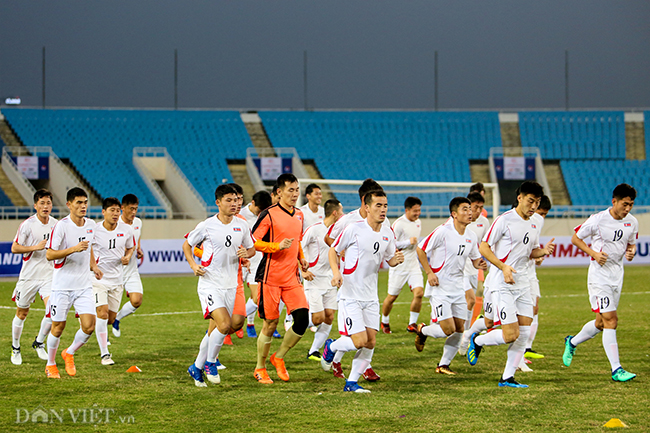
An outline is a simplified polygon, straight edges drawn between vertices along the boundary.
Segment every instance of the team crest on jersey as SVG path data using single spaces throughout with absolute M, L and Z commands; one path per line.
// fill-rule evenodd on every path
M 390 239 L 388 237 L 384 236 L 382 237 L 383 241 L 387 241 Z
M 241 232 L 241 228 L 239 227 L 235 227 L 234 226 L 233 231 L 237 232 Z
M 92 233 L 93 233 L 93 229 L 87 229 L 86 232 L 87 234 Z
M 116 237 L 124 237 L 124 233 L 117 233 Z
M 477 227 L 482 227 L 485 225 L 481 224 L 477 224 Z
M 466 243 L 471 243 L 472 242 L 471 239 L 466 239 Z
M 630 223 L 624 223 L 624 227 L 630 227 L 633 225 Z
M 535 229 L 537 228 L 535 224 L 531 224 L 531 226 L 534 230 Z

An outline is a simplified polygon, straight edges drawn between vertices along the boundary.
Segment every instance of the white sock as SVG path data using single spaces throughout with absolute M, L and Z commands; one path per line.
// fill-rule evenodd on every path
M 250 298 L 249 298 L 246 304 L 246 315 L 248 319 L 248 324 L 254 324 L 255 314 L 258 308 L 254 301 Z
M 447 337 L 445 342 L 443 350 L 443 354 L 439 363 L 439 365 L 449 365 L 459 350 L 460 344 L 462 337 L 462 333 L 456 332 Z
M 280 300 L 278 308 L 278 312 L 280 316 L 285 306 L 284 302 L 281 300 Z
M 55 337 L 50 333 L 47 339 L 48 359 L 47 364 L 48 366 L 52 365 L 56 365 L 55 358 L 56 360 L 56 355 L 59 345 L 60 341 L 60 337 Z
M 80 328 L 75 335 L 74 341 L 66 350 L 68 354 L 72 355 L 82 346 L 86 343 L 92 334 L 88 334 L 84 333 L 82 329 Z
M 570 342 L 574 347 L 590 339 L 594 338 L 597 334 L 601 332 L 595 325 L 595 320 L 586 323 L 583 327 L 581 331 L 570 340 Z
M 36 337 L 36 341 L 37 343 L 42 344 L 45 340 L 50 332 L 52 324 L 52 321 L 50 317 L 44 316 L 41 322 L 41 324 L 38 336 Z
M 14 316 L 12 324 L 12 346 L 20 349 L 20 340 L 23 329 L 24 323 L 24 319 L 20 319 L 18 316 Z
M 480 318 L 475 321 L 473 325 L 469 328 L 470 336 L 474 333 L 479 333 L 488 329 L 485 322 L 485 318 Z
M 204 366 L 207 359 L 208 349 L 209 337 L 207 333 L 206 333 L 203 338 L 200 344 L 199 352 L 194 363 L 194 364 L 198 369 L 203 370 Z
M 616 329 L 604 329 L 602 333 L 602 343 L 607 356 L 610 363 L 612 372 L 614 372 L 617 368 L 621 367 L 619 360 L 619 355 L 617 342 Z
M 109 353 L 108 348 L 108 319 L 103 319 L 97 318 L 96 323 L 96 331 L 95 329 L 96 336 L 100 349 L 101 357 Z
M 519 336 L 509 347 L 507 351 L 507 362 L 502 377 L 503 380 L 513 377 L 525 351 L 526 343 L 530 334 L 530 326 L 519 326 Z
M 121 309 L 118 313 L 115 319 L 120 321 L 124 318 L 135 312 L 138 309 L 132 305 L 130 301 L 123 305 Z
M 471 325 L 471 321 L 473 313 L 473 311 L 472 310 L 468 310 L 468 313 L 466 321 L 465 320 L 464 330 L 467 331 L 470 329 Z
M 293 319 L 291 314 L 286 314 L 285 318 L 285 322 L 293 322 Z
M 441 328 L 437 323 L 433 323 L 429 325 L 424 327 L 423 326 L 421 331 L 424 335 L 435 338 L 447 338 L 447 336 Z
M 416 312 L 410 311 L 409 316 L 409 324 L 413 324 L 413 323 L 417 324 L 419 316 L 419 312 Z
M 382 313 L 381 319 L 381 323 L 388 324 L 389 324 L 389 315 L 383 315 Z
M 344 352 L 357 350 L 351 338 L 347 336 L 342 336 L 333 342 L 330 346 L 332 350 L 336 351 L 337 355 L 340 352 L 344 353 Z
M 477 336 L 475 340 L 475 343 L 481 346 L 494 346 L 506 344 L 503 337 L 503 333 L 501 329 L 498 329 L 491 331 L 486 334 Z
M 220 350 L 226 337 L 226 334 L 222 334 L 216 327 L 210 335 L 208 343 L 207 362 L 215 363 Z
M 314 335 L 314 339 L 311 347 L 309 353 L 315 352 L 320 350 L 323 346 L 328 337 L 331 330 L 332 326 L 325 323 L 321 323 L 318 328 L 318 329 Z
M 375 349 L 360 348 L 356 353 L 352 362 L 351 370 L 347 380 L 351 382 L 358 382 L 358 380 L 361 376 L 366 370 L 369 366 Z
M 346 352 L 341 351 L 337 351 L 335 354 L 333 361 L 333 363 L 341 363 L 341 361 L 343 357 Z
M 527 342 L 526 346 L 526 350 L 531 349 L 538 329 L 538 316 L 536 313 L 533 318 L 533 321 L 530 327 L 530 335 Z

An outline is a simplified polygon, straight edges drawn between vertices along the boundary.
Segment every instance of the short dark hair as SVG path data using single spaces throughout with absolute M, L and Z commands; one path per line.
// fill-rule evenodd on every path
M 449 204 L 449 208 L 450 214 L 454 212 L 457 212 L 460 205 L 464 203 L 467 204 L 471 205 L 471 203 L 469 199 L 465 197 L 456 197 L 451 200 Z
M 421 207 L 422 203 L 421 201 L 418 197 L 414 197 L 410 196 L 405 199 L 404 205 L 405 209 L 409 209 L 416 205 L 420 205 Z
M 88 196 L 85 190 L 81 188 L 77 187 L 74 187 L 67 191 L 66 200 L 68 202 L 72 202 L 75 198 L 80 197 L 85 197 L 87 198 Z
M 485 199 L 483 195 L 478 192 L 474 191 L 475 192 L 470 192 L 467 196 L 468 200 L 472 203 L 485 203 Z
M 365 195 L 372 191 L 383 191 L 383 188 L 377 182 L 370 178 L 364 180 L 362 184 L 358 190 L 360 200 L 364 200 Z
M 139 200 L 137 196 L 133 194 L 125 194 L 127 195 L 123 196 L 121 204 L 122 206 L 133 205 L 133 204 L 137 205 L 139 204 Z
M 341 204 L 339 200 L 335 199 L 330 199 L 325 202 L 324 209 L 325 216 L 327 217 L 329 216 L 340 207 Z
M 242 187 L 239 184 L 235 183 L 229 183 L 228 185 L 232 186 L 236 191 L 238 195 L 244 195 L 244 191 Z
M 549 211 L 552 207 L 552 205 L 550 199 L 547 195 L 542 195 L 538 209 Z
M 228 184 L 221 184 L 216 188 L 215 193 L 215 200 L 221 200 L 225 195 L 229 194 L 233 194 L 237 195 L 237 191 L 232 185 Z
M 481 191 L 485 191 L 485 188 L 483 184 L 484 183 L 478 182 L 470 186 L 469 192 L 476 192 L 480 193 Z
M 372 198 L 375 197 L 386 197 L 386 193 L 385 193 L 382 188 L 377 190 L 373 190 L 369 191 L 365 194 L 363 199 L 365 204 L 369 206 L 372 204 Z
M 102 209 L 105 210 L 109 208 L 109 207 L 116 206 L 121 207 L 121 203 L 120 202 L 117 198 L 113 197 L 106 197 L 102 202 Z
M 543 188 L 540 184 L 535 181 L 525 181 L 519 186 L 518 190 L 518 194 L 525 195 L 532 195 L 537 198 L 541 198 L 544 195 Z
M 255 204 L 260 210 L 264 210 L 269 207 L 270 207 L 272 203 L 272 199 L 270 193 L 264 190 L 262 190 L 257 192 L 253 195 L 252 200 Z
M 290 173 L 283 173 L 277 178 L 276 182 L 277 188 L 282 189 L 286 186 L 287 183 L 296 183 L 299 181 L 298 180 L 294 174 Z
M 321 190 L 321 187 L 318 185 L 314 183 L 312 183 L 307 186 L 305 190 L 305 196 L 311 194 L 315 188 Z
M 617 185 L 613 192 L 613 198 L 619 200 L 628 197 L 635 201 L 637 192 L 633 187 L 625 183 Z
M 277 182 L 272 186 L 270 193 L 272 196 L 276 196 L 278 195 L 277 192 L 280 187 L 279 186 Z
M 53 195 L 49 190 L 45 189 L 38 189 L 34 194 L 33 198 L 34 200 L 34 204 L 36 204 L 40 199 L 45 197 L 49 197 L 52 202 L 53 200 Z

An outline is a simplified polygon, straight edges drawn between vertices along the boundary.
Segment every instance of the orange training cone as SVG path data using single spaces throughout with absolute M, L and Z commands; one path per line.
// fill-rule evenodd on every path
M 481 314 L 483 307 L 483 297 L 478 297 L 477 295 L 476 300 L 472 314 L 472 319 L 471 323 L 473 324 L 477 317 Z
M 126 372 L 129 373 L 138 373 L 142 371 L 140 368 L 135 365 L 134 365 L 129 368 L 128 368 Z

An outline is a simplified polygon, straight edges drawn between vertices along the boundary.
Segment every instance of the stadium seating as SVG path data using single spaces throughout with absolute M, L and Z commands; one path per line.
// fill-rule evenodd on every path
M 13 204 L 12 202 L 2 189 L 0 187 L 0 207 L 5 206 L 13 206 Z
M 625 132 L 624 113 L 616 111 L 591 111 L 587 112 L 525 112 L 519 113 L 519 122 L 522 147 L 539 147 L 543 159 L 553 159 L 557 160 L 568 159 L 625 159 Z
M 273 147 L 295 147 L 302 158 L 313 159 L 324 178 L 337 179 L 362 179 L 370 177 L 380 180 L 412 181 L 471 182 L 469 159 L 487 160 L 490 147 L 501 147 L 501 135 L 497 112 L 453 113 L 411 112 L 288 112 L 268 111 L 259 113 Z M 428 204 L 442 206 L 447 205 L 451 196 L 455 193 L 430 195 L 417 194 Z M 358 206 L 358 197 L 346 194 L 338 197 L 348 209 Z M 402 204 L 407 194 L 390 196 L 390 202 Z
M 141 205 L 159 205 L 138 174 L 132 163 L 132 147 L 165 147 L 189 180 L 208 204 L 214 203 L 214 187 L 224 181 L 232 181 L 225 158 L 245 158 L 246 147 L 253 146 L 237 111 L 175 111 L 153 110 L 61 110 L 3 109 L 4 114 L 25 145 L 30 146 L 51 146 L 60 158 L 69 158 L 80 172 L 103 197 L 134 193 L 140 197 Z

